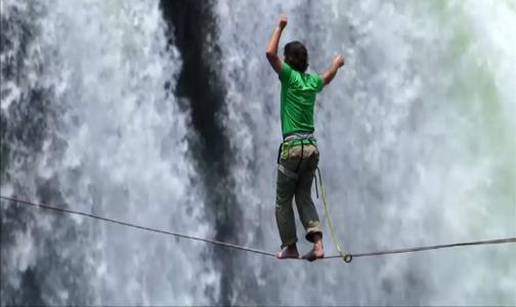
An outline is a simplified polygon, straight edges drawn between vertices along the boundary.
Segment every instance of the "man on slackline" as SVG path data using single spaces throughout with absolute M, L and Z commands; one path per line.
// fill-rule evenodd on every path
M 337 55 L 329 69 L 322 75 L 305 73 L 308 66 L 308 55 L 305 46 L 298 41 L 289 42 L 284 48 L 284 61 L 280 59 L 277 54 L 279 40 L 283 30 L 287 24 L 287 16 L 281 16 L 267 47 L 266 56 L 270 64 L 279 77 L 281 84 L 281 99 L 280 111 L 283 140 L 279 150 L 276 192 L 276 218 L 280 236 L 282 242 L 281 249 L 276 255 L 278 259 L 298 258 L 296 230 L 292 201 L 294 196 L 299 215 L 306 232 L 306 239 L 313 243 L 313 249 L 302 257 L 310 261 L 325 257 L 322 240 L 322 230 L 317 211 L 311 197 L 311 189 L 312 183 L 319 159 L 319 153 L 314 135 L 314 109 L 316 94 L 332 81 L 340 67 L 344 66 L 344 60 L 341 55 Z

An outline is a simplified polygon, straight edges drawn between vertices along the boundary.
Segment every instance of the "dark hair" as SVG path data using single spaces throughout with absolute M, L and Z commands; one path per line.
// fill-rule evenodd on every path
M 302 43 L 298 41 L 293 41 L 285 44 L 284 50 L 285 62 L 289 65 L 294 69 L 302 73 L 305 72 L 308 66 L 308 55 L 306 47 Z

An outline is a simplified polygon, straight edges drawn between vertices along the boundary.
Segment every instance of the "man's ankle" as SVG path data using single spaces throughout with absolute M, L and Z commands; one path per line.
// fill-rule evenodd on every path
M 313 233 L 312 235 L 313 243 L 316 244 L 322 242 L 322 234 L 320 233 Z
M 293 244 L 286 244 L 282 245 L 282 249 L 285 248 L 289 249 L 293 249 L 297 248 L 296 243 L 291 243 Z

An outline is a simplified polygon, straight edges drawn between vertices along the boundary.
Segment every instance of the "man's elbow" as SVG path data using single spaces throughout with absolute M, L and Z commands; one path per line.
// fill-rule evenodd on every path
M 328 85 L 332 80 L 332 79 L 331 75 L 327 74 L 324 74 L 322 77 L 323 83 L 324 85 Z
M 276 58 L 277 58 L 277 57 L 276 53 L 275 53 L 271 51 L 267 50 L 266 52 L 266 56 L 268 60 L 272 60 Z

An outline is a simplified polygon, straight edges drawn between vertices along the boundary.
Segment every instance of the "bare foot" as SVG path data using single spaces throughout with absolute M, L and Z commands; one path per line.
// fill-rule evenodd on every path
M 313 247 L 312 250 L 303 256 L 303 259 L 305 259 L 311 262 L 317 260 L 315 259 L 319 259 L 324 258 L 324 251 L 322 243 L 322 240 L 317 240 L 319 241 L 315 242 Z
M 293 259 L 291 258 L 297 259 L 299 258 L 299 254 L 296 245 L 293 245 L 285 247 L 275 255 L 279 259 Z

